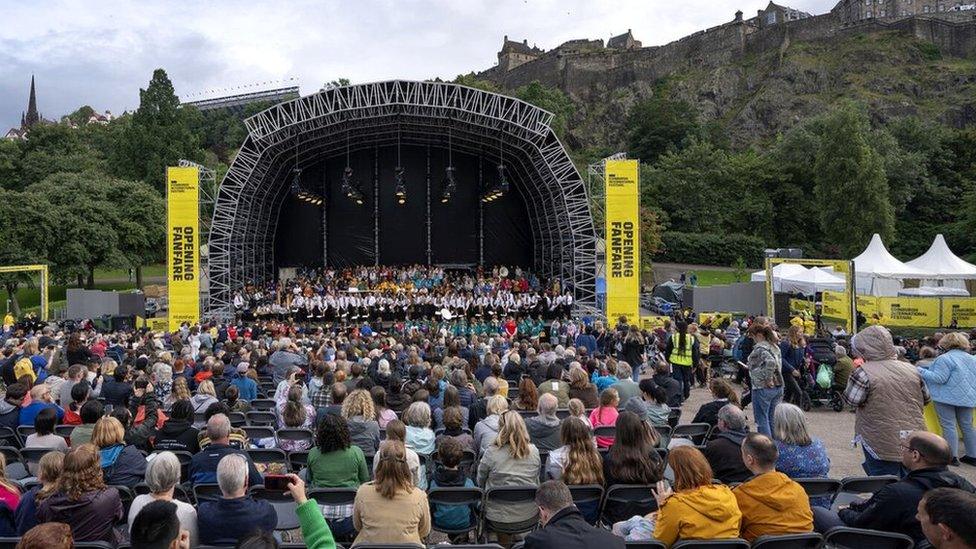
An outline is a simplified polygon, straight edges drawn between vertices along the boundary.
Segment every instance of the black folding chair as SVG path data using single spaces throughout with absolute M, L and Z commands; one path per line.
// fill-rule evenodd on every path
M 912 538 L 902 534 L 846 527 L 835 527 L 824 534 L 825 546 L 841 549 L 858 549 L 862 548 L 881 549 L 911 549 L 915 546 Z
M 599 521 L 600 511 L 599 507 L 604 495 L 604 488 L 600 485 L 568 485 L 574 503 L 581 511 L 591 508 L 595 508 L 595 512 L 589 517 L 584 516 L 590 524 L 596 525 Z
M 506 505 L 531 502 L 534 506 L 537 486 L 513 486 L 495 488 L 488 490 L 485 497 L 486 506 L 492 503 Z M 485 517 L 479 539 L 483 539 L 489 531 L 497 533 L 514 535 L 531 531 L 538 525 L 533 521 L 515 524 L 496 522 Z
M 468 527 L 457 529 L 444 528 L 432 520 L 432 530 L 451 535 L 457 535 L 466 534 L 473 531 L 477 532 L 480 528 L 482 519 L 481 514 L 484 491 L 476 487 L 443 487 L 432 489 L 427 495 L 432 517 L 435 516 L 436 505 L 451 506 L 469 506 L 471 517 Z
M 830 499 L 834 497 L 841 486 L 841 481 L 836 479 L 820 478 L 799 478 L 794 480 L 803 487 L 807 494 L 811 498 L 817 498 L 821 497 Z
M 678 425 L 680 420 L 681 414 L 681 409 L 674 409 L 669 412 L 668 425 L 673 429 Z
M 276 416 L 273 412 L 263 411 L 251 411 L 246 413 L 246 420 L 249 425 L 270 426 L 274 425 L 277 420 Z
M 283 441 L 291 441 L 303 443 L 307 443 L 310 448 L 314 442 L 314 434 L 310 429 L 290 428 L 281 428 L 276 431 L 276 435 L 279 445 Z
M 605 524 L 611 525 L 615 522 L 629 518 L 635 515 L 646 515 L 657 510 L 657 502 L 653 495 L 653 485 L 614 485 L 607 488 L 599 519 Z M 617 516 L 619 512 L 613 508 L 627 504 L 627 517 Z
M 761 536 L 752 542 L 752 549 L 817 549 L 823 540 L 822 536 L 816 533 L 804 533 L 800 534 L 774 535 L 767 535 Z
M 117 489 L 123 508 L 123 513 L 122 517 L 118 522 L 119 525 L 127 523 L 129 510 L 134 499 L 135 495 L 132 489 L 126 486 L 116 485 L 112 485 L 109 487 Z
M 831 503 L 831 509 L 836 511 L 842 506 L 849 505 L 856 500 L 869 497 L 889 484 L 899 481 L 898 477 L 890 475 L 882 476 L 848 477 L 841 479 L 839 487 Z
M 350 506 L 354 504 L 357 491 L 357 488 L 314 488 L 307 490 L 307 495 L 308 499 L 313 500 L 320 506 Z M 350 534 L 336 541 L 352 541 L 357 533 L 353 530 Z
M 546 481 L 547 479 L 546 469 L 549 456 L 549 451 L 539 451 L 540 463 L 540 471 L 539 478 L 540 483 Z
M 751 548 L 749 542 L 743 539 L 735 538 L 730 539 L 700 540 L 682 540 L 672 545 L 672 549 L 728 549 L 732 548 L 745 549 Z
M 269 398 L 267 399 L 255 399 L 249 402 L 252 410 L 253 411 L 274 411 L 276 408 L 276 403 L 273 399 Z M 269 394 L 273 394 L 275 390 L 273 388 Z
M 185 482 L 189 481 L 189 468 L 194 455 L 187 451 L 169 451 L 172 453 L 179 459 L 181 467 L 181 482 Z M 156 451 L 152 453 L 155 454 L 162 452 L 160 451 Z
M 55 434 L 64 438 L 69 439 L 76 425 L 55 425 Z
M 228 414 L 228 418 L 232 427 L 244 427 L 247 423 L 246 414 L 239 412 L 231 412 Z
M 191 493 L 181 484 L 174 485 L 174 493 L 173 495 L 174 499 L 188 503 L 192 505 L 194 502 Z M 151 490 L 146 483 L 138 483 L 133 489 L 133 491 L 136 496 L 141 495 L 147 495 L 151 494 Z
M 309 451 L 293 451 L 288 453 L 288 459 L 292 472 L 297 473 L 301 471 L 301 469 L 307 466 Z
M 598 426 L 593 429 L 593 433 L 595 437 L 601 437 L 615 439 L 616 431 L 616 427 L 611 425 L 605 426 Z
M 220 499 L 219 498 L 223 495 L 218 485 L 214 483 L 199 483 L 193 485 L 192 491 L 193 493 L 194 499 L 198 504 L 203 501 Z
M 20 537 L 0 537 L 0 549 L 15 549 L 20 541 Z
M 0 446 L 7 446 L 17 448 L 22 447 L 22 442 L 19 436 L 13 428 L 2 426 L 4 427 L 0 427 Z M 14 412 L 19 413 L 19 409 L 14 408 Z
M 662 462 L 666 464 L 669 453 L 669 450 L 666 448 L 655 448 L 656 453 Z
M 276 448 L 256 448 L 246 450 L 249 457 L 255 465 L 264 465 L 265 470 L 269 469 L 268 465 L 276 464 L 280 464 L 283 472 L 288 472 L 290 465 L 286 451 Z
M 22 425 L 17 427 L 17 433 L 23 445 L 29 435 L 37 433 L 34 427 L 29 425 Z
M 664 439 L 665 441 L 669 441 L 672 436 L 673 430 L 671 426 L 667 425 L 662 426 L 660 425 L 655 425 L 654 428 L 658 433 L 660 437 Z
M 45 455 L 51 452 L 58 452 L 59 450 L 52 448 L 28 447 L 20 449 L 20 453 L 23 458 L 23 462 L 30 468 L 30 466 L 37 467 L 41 458 Z
M 4 456 L 7 466 L 5 473 L 7 477 L 13 480 L 19 480 L 31 476 L 28 471 L 26 462 L 18 449 L 11 446 L 0 446 L 0 452 Z
M 269 426 L 262 426 L 246 425 L 241 427 L 244 431 L 248 439 L 252 441 L 276 437 L 276 432 L 274 428 Z
M 673 429 L 672 438 L 686 438 L 691 440 L 696 445 L 700 445 L 704 444 L 712 427 L 706 423 L 679 424 Z
M 645 541 L 629 541 L 625 542 L 626 549 L 667 549 L 667 545 L 662 542 L 655 540 L 649 540 Z
M 256 486 L 249 489 L 249 493 L 253 498 L 266 501 L 275 509 L 278 519 L 275 530 L 287 530 L 299 528 L 299 522 L 296 511 L 297 507 L 291 494 L 280 490 L 276 490 L 268 489 L 262 486 Z

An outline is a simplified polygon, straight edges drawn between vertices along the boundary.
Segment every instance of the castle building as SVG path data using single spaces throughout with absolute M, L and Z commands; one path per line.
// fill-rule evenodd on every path
M 944 12 L 970 10 L 976 8 L 973 0 L 840 0 L 832 10 L 834 14 L 838 16 L 842 23 L 848 24 L 872 18 L 899 17 Z
M 804 12 L 797 9 L 770 2 L 766 8 L 762 10 L 758 10 L 757 22 L 760 27 L 763 27 L 813 17 L 810 13 Z
M 628 29 L 627 33 L 610 38 L 606 46 L 611 49 L 627 50 L 636 49 L 640 49 L 642 45 L 641 41 L 636 40 L 633 35 L 631 29 Z
M 497 53 L 498 61 L 498 65 L 503 71 L 507 71 L 520 65 L 538 58 L 545 52 L 535 46 L 529 47 L 526 39 L 522 42 L 510 41 L 507 35 L 504 37 L 502 49 Z

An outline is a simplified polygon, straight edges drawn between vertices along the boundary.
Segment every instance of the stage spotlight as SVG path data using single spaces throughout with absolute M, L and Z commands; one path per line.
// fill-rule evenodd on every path
M 500 194 L 509 191 L 509 184 L 507 178 L 506 171 L 506 167 L 504 164 L 500 164 L 496 167 L 498 175 L 498 190 Z
M 453 194 L 456 190 L 456 182 L 454 174 L 455 170 L 454 166 L 448 166 L 445 171 L 446 171 L 445 177 L 442 183 L 441 202 L 445 203 L 449 202 Z
M 395 195 L 397 198 L 397 203 L 401 205 L 405 204 L 406 200 L 406 191 L 405 172 L 404 168 L 398 166 L 395 169 L 394 184 L 395 182 Z

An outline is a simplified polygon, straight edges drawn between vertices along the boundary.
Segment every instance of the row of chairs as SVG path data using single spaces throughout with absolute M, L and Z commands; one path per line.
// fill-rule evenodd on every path
M 802 486 L 810 498 L 825 498 L 831 502 L 831 507 L 835 512 L 842 506 L 846 506 L 865 495 L 872 494 L 880 490 L 886 486 L 899 480 L 897 476 L 886 475 L 882 476 L 864 476 L 846 477 L 842 479 L 818 478 L 803 478 L 794 480 Z

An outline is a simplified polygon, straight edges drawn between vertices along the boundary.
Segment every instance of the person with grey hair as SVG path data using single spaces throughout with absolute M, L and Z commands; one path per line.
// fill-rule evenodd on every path
M 620 360 L 617 364 L 615 373 L 618 380 L 610 386 L 617 390 L 620 402 L 625 403 L 632 397 L 641 397 L 641 392 L 638 383 L 632 379 L 632 367 L 626 362 Z
M 177 456 L 168 450 L 152 455 L 146 470 L 145 479 L 150 490 L 150 494 L 143 494 L 136 496 L 131 505 L 128 516 L 128 523 L 130 531 L 135 518 L 143 507 L 154 501 L 169 501 L 176 505 L 177 509 L 176 513 L 182 529 L 189 531 L 190 547 L 194 547 L 198 545 L 197 511 L 193 506 L 185 502 L 173 499 L 175 487 L 180 481 L 181 465 Z
M 551 480 L 541 484 L 536 492 L 535 502 L 539 509 L 541 527 L 527 536 L 524 545 L 525 549 L 546 549 L 556 547 L 563 549 L 588 549 L 594 547 L 600 547 L 606 549 L 623 549 L 625 545 L 624 539 L 604 529 L 595 527 L 586 522 L 583 516 L 573 503 L 572 495 L 564 482 Z
M 211 442 L 202 450 L 193 456 L 189 469 L 190 482 L 194 484 L 217 482 L 217 471 L 219 462 L 227 455 L 238 455 L 243 457 L 248 465 L 248 481 L 250 485 L 256 485 L 263 484 L 263 479 L 261 475 L 244 451 L 230 445 L 231 424 L 227 416 L 221 413 L 213 415 L 208 421 L 206 426 L 207 434 Z
M 834 378 L 833 376 L 832 388 L 836 391 L 843 392 L 854 369 L 853 359 L 849 356 L 846 348 L 839 344 L 835 344 L 835 351 L 836 361 L 833 368 Z
M 279 384 L 286 379 L 292 368 L 297 368 L 302 369 L 307 366 L 307 360 L 299 351 L 298 347 L 293 344 L 289 338 L 283 337 L 275 343 L 273 352 L 270 356 L 268 361 L 269 365 L 273 370 L 273 380 L 275 384 Z
M 198 506 L 198 520 L 200 543 L 206 545 L 234 545 L 243 537 L 258 531 L 273 534 L 276 527 L 278 518 L 275 509 L 266 500 L 257 500 L 247 494 L 248 484 L 248 469 L 251 465 L 245 456 L 238 454 L 229 454 L 221 457 L 216 470 L 216 479 L 221 492 L 220 498 L 201 501 Z
M 703 453 L 713 469 L 714 477 L 726 484 L 744 481 L 753 475 L 742 460 L 741 449 L 742 443 L 748 432 L 746 415 L 742 409 L 733 404 L 727 404 L 719 410 L 717 428 L 719 432 L 706 446 Z
M 808 431 L 803 411 L 795 405 L 785 403 L 778 405 L 774 413 L 773 439 L 777 447 L 779 456 L 776 465 L 776 469 L 792 478 L 827 478 L 830 467 L 830 460 L 822 440 L 811 437 Z M 825 501 L 814 501 L 815 505 Z
M 562 443 L 560 435 L 561 423 L 556 414 L 559 399 L 553 394 L 547 393 L 540 396 L 537 407 L 538 415 L 530 418 L 525 421 L 531 443 L 536 445 L 540 451 L 551 451 L 561 447 Z
M 488 416 L 487 405 L 490 398 L 498 393 L 500 386 L 499 381 L 493 377 L 487 377 L 483 385 L 484 396 L 472 403 L 468 408 L 467 426 L 473 432 L 476 424 Z
M 152 379 L 152 384 L 156 398 L 159 402 L 163 402 L 171 394 L 173 383 L 173 371 L 171 366 L 164 362 L 158 362 L 153 366 Z

